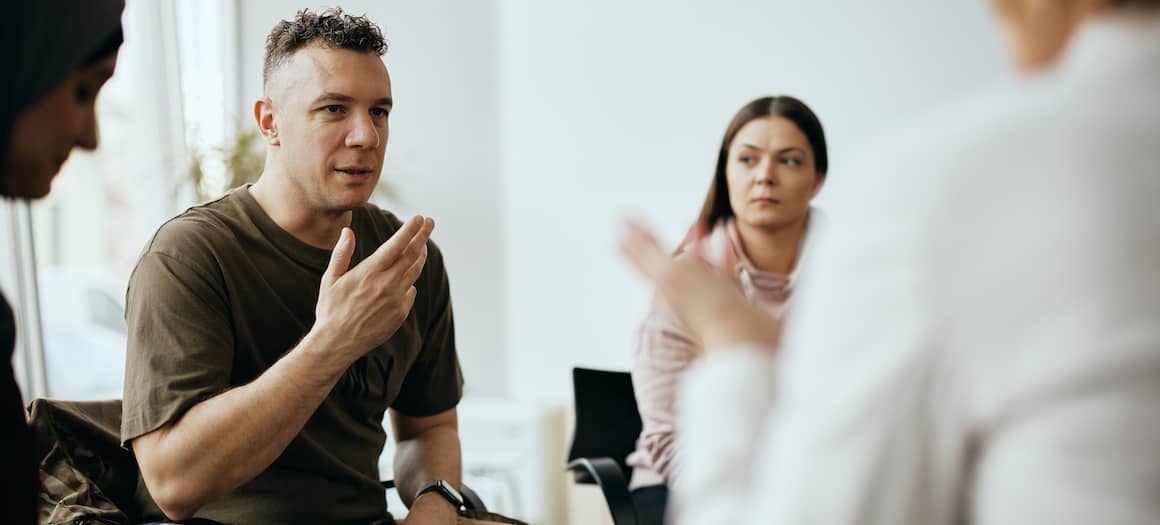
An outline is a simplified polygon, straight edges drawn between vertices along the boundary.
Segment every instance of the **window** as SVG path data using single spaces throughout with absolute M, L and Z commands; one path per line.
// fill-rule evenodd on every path
M 233 48 L 223 29 L 235 18 L 233 1 L 128 0 L 123 17 L 125 41 L 121 49 L 116 72 L 98 97 L 101 146 L 94 152 L 74 151 L 55 181 L 50 196 L 30 204 L 6 203 L 0 226 L 12 251 L 0 265 L 0 285 L 18 313 L 17 373 L 26 399 L 43 396 L 75 400 L 119 398 L 122 394 L 126 332 L 122 309 L 126 285 L 137 256 L 160 223 L 197 201 L 197 193 L 189 175 L 193 152 L 209 151 L 225 137 L 229 94 L 236 75 L 204 75 L 205 71 L 233 71 L 231 59 L 224 50 Z M 212 183 L 223 169 L 213 158 L 199 162 Z

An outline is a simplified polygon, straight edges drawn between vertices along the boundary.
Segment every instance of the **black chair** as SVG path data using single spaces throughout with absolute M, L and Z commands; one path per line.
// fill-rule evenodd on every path
M 577 367 L 573 369 L 575 412 L 575 428 L 566 470 L 573 473 L 575 482 L 581 484 L 597 484 L 601 488 L 615 525 L 637 525 L 639 519 L 627 486 L 632 470 L 625 462 L 628 455 L 635 449 L 642 427 L 630 374 L 626 372 L 596 370 Z

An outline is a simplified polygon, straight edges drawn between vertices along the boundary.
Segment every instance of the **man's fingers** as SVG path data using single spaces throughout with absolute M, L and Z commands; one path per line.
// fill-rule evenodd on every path
M 405 310 L 409 312 L 413 306 L 417 295 L 417 290 L 415 286 L 410 286 L 407 290 L 404 295 L 404 300 Z
M 412 285 L 417 279 L 424 268 L 427 257 L 427 249 L 425 245 L 421 247 L 419 255 L 415 260 L 405 271 L 402 275 L 400 282 L 407 285 Z
M 340 234 L 340 237 L 332 252 L 329 264 L 322 278 L 322 283 L 324 288 L 331 286 L 340 277 L 348 271 L 351 258 L 353 254 L 355 246 L 355 241 L 353 231 L 349 228 L 343 228 Z
M 390 281 L 405 284 L 413 283 L 413 277 L 409 282 L 407 276 L 411 268 L 417 265 L 421 269 L 425 261 L 427 252 L 427 242 L 434 225 L 433 219 L 427 218 L 406 248 L 391 267 L 383 269 Z
M 425 217 L 423 225 L 424 236 L 425 234 L 429 238 L 430 234 L 432 233 L 435 226 L 435 222 L 433 218 L 429 217 Z
M 382 271 L 390 268 L 405 251 L 412 241 L 424 228 L 429 219 L 416 215 L 403 223 L 397 231 L 359 266 L 367 265 L 368 271 Z
M 427 217 L 429 218 L 424 218 L 419 230 L 408 245 L 408 253 L 413 253 L 417 251 L 421 248 L 425 249 L 426 244 L 429 239 L 434 227 L 434 219 Z

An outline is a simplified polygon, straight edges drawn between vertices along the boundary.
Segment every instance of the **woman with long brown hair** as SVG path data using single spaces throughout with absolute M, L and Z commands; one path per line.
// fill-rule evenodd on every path
M 751 300 L 776 317 L 781 317 L 790 294 L 810 222 L 816 214 L 810 204 L 824 183 L 829 163 L 822 125 L 810 108 L 794 97 L 779 96 L 755 99 L 740 109 L 731 121 L 722 140 L 715 171 L 703 208 L 677 258 L 685 257 L 684 250 L 698 250 Z M 632 374 L 643 426 L 636 451 L 627 459 L 633 470 L 630 486 L 638 512 L 644 524 L 662 523 L 668 483 L 679 471 L 674 433 L 674 400 L 680 375 L 702 349 L 659 296 L 641 326 Z

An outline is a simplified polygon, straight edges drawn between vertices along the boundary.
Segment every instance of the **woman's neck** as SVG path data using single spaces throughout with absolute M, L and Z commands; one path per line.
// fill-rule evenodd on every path
M 735 222 L 744 252 L 755 267 L 760 271 L 788 275 L 794 270 L 805 233 L 806 217 L 802 218 L 792 223 L 774 228 L 762 228 L 746 224 L 739 221 Z

